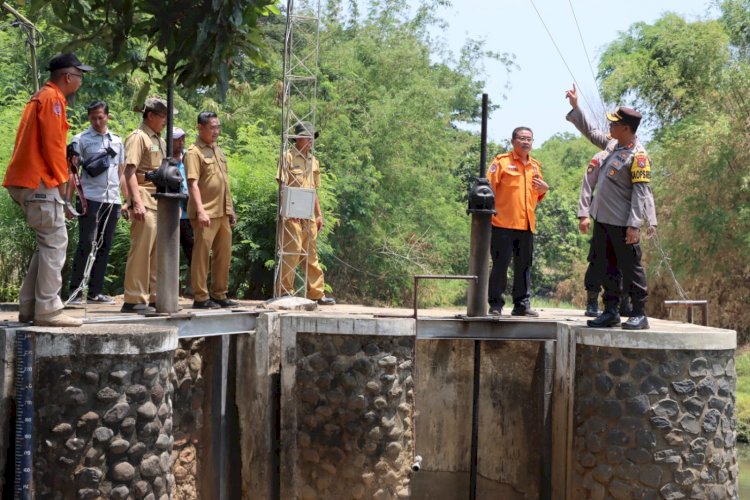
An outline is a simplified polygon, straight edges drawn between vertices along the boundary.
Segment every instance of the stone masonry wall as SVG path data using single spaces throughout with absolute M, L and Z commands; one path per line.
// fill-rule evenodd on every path
M 34 402 L 36 410 L 35 471 L 36 497 L 41 499 L 92 498 L 166 500 L 174 487 L 170 453 L 173 445 L 171 387 L 168 379 L 172 362 L 170 353 L 132 356 L 113 356 L 109 355 L 47 358 L 36 366 Z
M 202 350 L 205 338 L 196 338 L 180 339 L 178 348 L 175 352 L 172 382 L 174 386 L 174 413 L 173 417 L 174 435 L 174 446 L 172 452 L 173 470 L 176 486 L 172 494 L 173 500 L 195 500 L 199 498 L 197 482 L 199 471 L 198 455 L 201 431 L 204 424 L 203 406 L 204 394 L 203 359 Z
M 578 345 L 576 354 L 573 451 L 574 455 L 573 499 L 633 498 L 677 500 L 682 498 L 721 500 L 737 498 L 738 469 L 735 445 L 736 435 L 735 399 L 736 377 L 733 351 L 674 351 L 607 348 Z
M 414 383 L 413 379 L 414 337 L 385 337 L 354 335 L 328 335 L 297 333 L 296 385 L 294 394 L 298 423 L 296 438 L 299 478 L 297 497 L 304 500 L 325 499 L 363 498 L 379 500 L 409 498 L 413 439 Z

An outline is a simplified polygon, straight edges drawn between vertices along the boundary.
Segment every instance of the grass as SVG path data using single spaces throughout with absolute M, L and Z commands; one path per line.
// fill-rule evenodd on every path
M 750 346 L 745 346 L 737 350 L 735 361 L 737 376 L 736 401 L 736 408 L 738 440 L 745 442 L 750 442 Z

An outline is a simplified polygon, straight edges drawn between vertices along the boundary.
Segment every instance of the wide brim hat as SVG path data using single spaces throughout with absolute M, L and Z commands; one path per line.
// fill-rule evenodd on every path
M 309 137 L 318 138 L 319 133 L 310 122 L 305 121 L 295 124 L 295 135 L 299 137 Z

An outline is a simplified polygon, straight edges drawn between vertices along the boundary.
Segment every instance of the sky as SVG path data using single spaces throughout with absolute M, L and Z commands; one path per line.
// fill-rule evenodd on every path
M 579 83 L 580 92 L 593 109 L 603 113 L 592 71 L 595 75 L 599 57 L 607 45 L 636 22 L 654 23 L 664 12 L 675 12 L 690 21 L 717 17 L 708 0 L 453 0 L 451 6 L 439 9 L 437 15 L 448 22 L 448 28 L 432 35 L 440 38 L 456 56 L 467 38 L 484 39 L 487 51 L 515 53 L 517 67 L 509 76 L 501 64 L 490 61 L 484 66 L 487 73 L 485 91 L 493 102 L 502 106 L 491 114 L 488 124 L 488 138 L 496 143 L 508 139 L 514 127 L 524 125 L 533 129 L 537 147 L 554 134 L 560 132 L 578 133 L 564 117 L 570 108 L 564 92 L 571 87 L 574 80 Z M 562 59 L 536 12 L 535 5 L 562 54 Z M 584 99 L 579 98 L 579 104 L 586 109 Z M 511 90 L 504 89 L 509 77 Z M 505 92 L 508 100 L 500 100 Z M 592 63 L 587 63 L 586 51 Z

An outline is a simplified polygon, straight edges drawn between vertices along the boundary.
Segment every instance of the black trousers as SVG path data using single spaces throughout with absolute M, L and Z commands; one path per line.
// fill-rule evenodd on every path
M 598 265 L 595 263 L 594 256 L 593 237 L 590 241 L 590 247 L 587 259 L 588 265 L 584 277 L 584 287 L 588 294 L 598 294 L 603 287 L 606 270 L 606 260 L 602 259 L 602 265 Z M 623 292 L 623 297 L 628 297 L 629 293 L 630 283 L 625 283 L 622 288 Z M 620 281 L 622 277 L 620 272 Z
M 103 203 L 87 200 L 88 209 L 86 214 L 78 218 L 79 228 L 79 239 L 73 262 L 70 287 L 71 292 L 80 286 L 88 257 L 95 239 L 100 242 L 90 276 L 88 295 L 93 296 L 103 293 L 103 287 L 109 255 L 116 227 L 121 211 L 121 204 Z M 79 202 L 78 210 L 81 210 Z
M 496 227 L 492 226 L 491 249 L 492 268 L 489 279 L 488 294 L 488 301 L 491 307 L 503 307 L 505 303 L 503 295 L 507 287 L 507 274 L 511 259 L 513 260 L 513 272 L 514 276 L 512 294 L 512 299 L 515 306 L 529 307 L 530 303 L 531 279 L 531 270 L 533 250 L 533 233 L 529 230 L 516 230 Z
M 188 266 L 191 266 L 192 256 L 192 252 L 194 244 L 194 234 L 192 226 L 189 219 L 180 219 L 179 227 L 180 231 L 180 245 L 186 257 Z
M 630 295 L 634 314 L 643 314 L 648 296 L 648 291 L 645 271 L 641 264 L 642 253 L 640 244 L 626 244 L 625 240 L 627 227 L 605 224 L 595 221 L 592 242 L 593 259 L 594 265 L 600 269 L 604 268 L 604 297 L 605 309 L 616 310 L 620 302 L 622 294 Z

